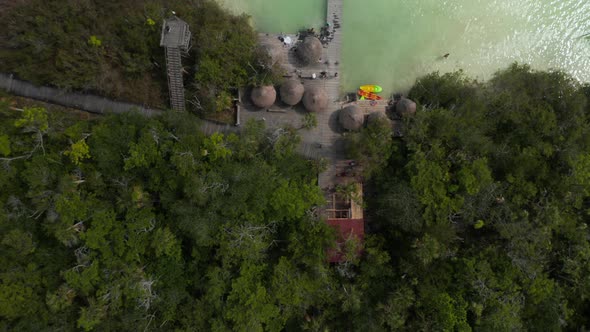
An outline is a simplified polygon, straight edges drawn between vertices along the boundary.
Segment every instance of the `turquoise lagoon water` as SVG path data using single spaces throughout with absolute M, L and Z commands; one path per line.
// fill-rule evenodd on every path
M 387 91 L 405 91 L 413 84 L 416 78 L 433 71 L 447 72 L 462 69 L 471 76 L 481 79 L 488 79 L 493 72 L 515 61 L 529 64 L 538 69 L 561 69 L 582 81 L 590 81 L 590 39 L 584 36 L 590 34 L 590 0 L 352 0 L 344 0 L 343 29 L 343 52 L 339 71 L 343 90 L 350 91 L 363 84 L 380 84 Z M 303 27 L 321 25 L 325 18 L 325 0 L 219 0 L 224 6 L 237 13 L 245 12 L 252 16 L 254 25 L 259 31 L 272 32 L 293 32 Z M 442 59 L 442 54 L 451 53 L 447 59 Z
M 296 32 L 304 28 L 308 28 L 313 26 L 318 27 L 325 22 L 326 16 L 326 0 L 217 0 L 222 6 L 237 14 L 245 13 L 249 15 L 253 18 L 253 24 L 258 31 L 265 32 L 280 33 L 282 32 L 287 33 Z

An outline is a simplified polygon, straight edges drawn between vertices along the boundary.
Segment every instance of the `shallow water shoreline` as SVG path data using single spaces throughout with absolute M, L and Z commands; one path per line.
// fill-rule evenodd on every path
M 401 1 L 374 0 L 369 3 L 348 0 L 344 0 L 342 61 L 339 69 L 343 91 L 352 91 L 362 84 L 377 84 L 383 86 L 386 94 L 395 91 L 405 91 L 413 84 L 416 78 L 433 71 L 447 72 L 462 69 L 470 76 L 482 80 L 489 78 L 494 72 L 514 62 L 529 63 L 534 69 L 561 69 L 581 81 L 590 81 L 590 41 L 580 37 L 590 32 L 590 2 L 579 0 L 524 0 L 516 2 L 509 0 L 448 0 L 443 2 L 435 0 Z M 322 25 L 325 14 L 325 1 L 299 0 L 296 4 L 286 0 L 217 0 L 235 12 L 245 11 L 251 14 L 258 30 L 272 32 L 296 32 L 299 28 Z M 440 58 L 448 52 L 448 58 Z

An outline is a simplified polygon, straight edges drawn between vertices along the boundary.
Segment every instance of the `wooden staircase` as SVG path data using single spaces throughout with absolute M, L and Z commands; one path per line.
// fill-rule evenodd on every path
M 181 53 L 179 48 L 175 47 L 166 47 L 166 61 L 169 91 L 171 108 L 178 111 L 185 111 L 185 102 L 183 80 L 183 68 L 181 62 Z

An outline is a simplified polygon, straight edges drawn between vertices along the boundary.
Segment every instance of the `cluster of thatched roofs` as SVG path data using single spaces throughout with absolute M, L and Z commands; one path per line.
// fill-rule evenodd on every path
M 318 112 L 327 108 L 329 99 L 327 92 L 323 88 L 313 87 L 305 88 L 302 83 L 297 80 L 287 80 L 280 88 L 280 98 L 283 103 L 290 106 L 294 106 L 302 101 L 307 110 L 313 112 Z M 323 49 L 322 44 L 318 38 L 314 36 L 307 36 L 297 47 L 296 52 L 298 57 L 305 66 L 320 61 Z M 271 86 L 256 87 L 252 90 L 251 99 L 256 106 L 262 108 L 269 108 L 275 103 L 277 95 L 275 88 Z M 269 56 L 272 65 L 283 60 L 281 57 L 283 53 L 282 50 L 272 45 L 262 45 L 261 50 Z
M 259 46 L 259 51 L 269 57 L 267 58 L 271 62 L 267 64 L 271 66 L 284 61 L 284 53 L 282 49 L 276 45 L 272 44 L 265 44 L 267 45 L 263 45 Z
M 361 129 L 365 123 L 365 117 L 363 111 L 356 105 L 350 105 L 340 110 L 338 116 L 338 120 L 343 129 L 351 131 L 356 131 Z M 368 116 L 366 121 L 370 124 L 382 121 L 391 122 L 387 116 L 385 112 L 371 112 Z
M 275 102 L 276 98 L 276 89 L 272 86 L 262 86 L 253 88 L 251 95 L 252 102 L 257 106 L 263 108 L 268 108 L 272 106 Z
M 287 80 L 280 88 L 280 93 L 281 99 L 284 103 L 288 105 L 293 106 L 297 104 L 302 100 L 304 93 L 304 86 L 299 81 L 295 80 Z
M 306 109 L 313 112 L 318 112 L 323 110 L 327 108 L 329 99 L 328 95 L 325 89 L 320 87 L 309 87 L 305 92 L 303 96 L 303 103 Z
M 280 98 L 283 103 L 290 106 L 294 106 L 302 101 L 305 108 L 311 112 L 320 112 L 328 107 L 329 97 L 325 89 L 318 87 L 311 87 L 305 88 L 303 84 L 297 80 L 287 80 L 280 88 Z M 322 44 L 318 38 L 314 36 L 307 36 L 297 47 L 296 52 L 299 59 L 305 66 L 320 61 L 323 49 Z M 263 86 L 253 88 L 251 95 L 252 102 L 259 108 L 269 108 L 276 102 L 277 92 L 273 86 Z M 265 52 L 269 57 L 272 65 L 283 60 L 281 57 L 284 52 L 272 44 L 261 46 L 261 51 Z
M 283 103 L 290 106 L 294 106 L 302 102 L 305 109 L 311 112 L 321 112 L 329 106 L 329 97 L 325 89 L 318 87 L 305 87 L 299 80 L 291 79 L 284 82 L 279 88 L 280 99 Z M 321 57 L 323 49 L 321 41 L 316 36 L 308 36 L 296 47 L 296 54 L 303 65 L 309 65 L 321 61 Z M 355 131 L 361 129 L 365 123 L 365 116 L 362 110 L 356 105 L 352 105 L 340 110 L 338 117 L 338 121 L 345 130 Z M 262 86 L 253 88 L 251 95 L 251 100 L 257 107 L 269 109 L 276 101 L 277 97 L 277 90 L 272 86 Z M 388 110 L 394 113 L 393 118 L 398 118 L 416 113 L 416 103 L 406 98 L 401 98 L 394 103 Z M 271 44 L 262 46 L 262 50 L 269 56 L 272 64 L 283 61 L 283 50 L 275 45 Z M 378 122 L 383 120 L 389 121 L 388 115 L 383 112 L 372 112 L 367 118 L 368 123 Z
M 302 65 L 308 65 L 316 63 L 320 61 L 322 54 L 323 47 L 322 44 L 318 38 L 314 36 L 308 36 L 295 48 L 295 52 Z M 272 65 L 286 61 L 284 50 L 281 45 L 282 44 L 264 44 L 259 46 L 259 51 L 268 56 L 268 60 L 270 61 L 269 65 Z
M 396 101 L 395 106 L 395 112 L 396 112 L 398 116 L 402 117 L 403 116 L 412 115 L 416 113 L 416 103 L 408 98 L 402 97 L 400 100 Z
M 288 105 L 293 106 L 298 104 L 302 101 L 305 108 L 311 112 L 320 112 L 328 107 L 329 99 L 325 90 L 320 87 L 309 87 L 306 89 L 300 81 L 291 79 L 283 83 L 280 88 L 280 98 L 282 102 Z M 356 105 L 349 105 L 338 112 L 338 121 L 343 129 L 353 131 L 361 129 L 365 123 L 365 116 L 362 110 Z M 269 108 L 276 102 L 277 96 L 277 90 L 272 86 L 263 86 L 253 88 L 251 95 L 251 100 L 257 107 L 264 108 Z M 416 113 L 416 103 L 409 99 L 405 98 L 400 98 L 393 106 L 390 110 L 395 112 L 397 117 L 402 117 Z M 378 122 L 384 120 L 389 121 L 385 112 L 372 112 L 367 119 L 368 123 Z
M 338 114 L 338 121 L 342 128 L 346 130 L 355 131 L 361 129 L 365 123 L 365 116 L 362 110 L 356 105 L 350 105 L 340 110 Z M 405 98 L 402 98 L 396 102 L 391 110 L 395 111 L 397 117 L 399 118 L 414 114 L 416 111 L 416 103 L 409 99 Z M 384 112 L 373 112 L 368 115 L 366 120 L 369 124 L 384 121 L 391 123 L 386 113 Z
M 297 80 L 287 80 L 280 88 L 280 98 L 282 102 L 290 106 L 296 105 L 302 101 L 305 108 L 311 112 L 319 112 L 327 108 L 329 99 L 327 92 L 322 87 L 308 87 L 307 89 Z M 257 107 L 264 108 L 269 108 L 275 103 L 277 94 L 275 88 L 272 86 L 263 86 L 253 88 L 251 95 L 251 100 Z
M 353 131 L 361 129 L 364 123 L 364 113 L 359 107 L 355 105 L 351 105 L 340 110 L 338 116 L 339 122 L 342 127 L 347 130 L 351 130 Z
M 303 63 L 303 64 L 307 65 L 318 62 L 321 57 L 323 48 L 322 44 L 318 38 L 314 36 L 309 36 L 304 39 L 304 41 L 297 47 L 296 52 L 299 58 Z

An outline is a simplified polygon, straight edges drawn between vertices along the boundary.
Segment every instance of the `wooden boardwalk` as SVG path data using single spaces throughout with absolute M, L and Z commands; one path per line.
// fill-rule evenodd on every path
M 339 182 L 335 175 L 342 171 L 340 165 L 345 164 L 346 157 L 345 152 L 344 139 L 340 131 L 339 125 L 337 120 L 338 112 L 342 107 L 340 85 L 340 76 L 334 77 L 335 73 L 339 71 L 339 64 L 341 60 L 342 38 L 342 34 L 340 26 L 342 23 L 342 0 L 327 0 L 327 5 L 326 22 L 330 23 L 330 30 L 333 38 L 324 49 L 322 58 L 322 62 L 310 66 L 307 70 L 312 72 L 319 73 L 323 71 L 328 72 L 329 79 L 321 79 L 311 80 L 305 84 L 312 86 L 319 86 L 325 89 L 330 99 L 328 108 L 317 115 L 318 125 L 307 139 L 310 140 L 316 140 L 317 146 L 321 146 L 321 150 L 318 154 L 328 162 L 328 166 L 327 170 L 319 175 L 318 183 L 322 189 L 332 188 Z

